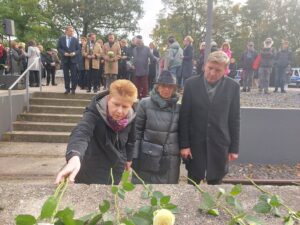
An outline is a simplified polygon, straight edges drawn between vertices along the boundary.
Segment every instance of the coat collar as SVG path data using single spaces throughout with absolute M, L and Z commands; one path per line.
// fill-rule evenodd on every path
M 209 98 L 204 81 L 204 75 L 201 75 L 200 80 L 201 80 L 200 85 L 200 90 L 202 95 L 200 96 L 204 96 L 204 99 L 207 104 L 211 104 L 214 103 L 215 99 L 219 97 L 222 93 L 224 88 L 224 83 L 226 82 L 223 82 L 227 79 L 224 75 L 223 79 L 222 77 L 220 81 L 221 82 L 217 88 L 216 92 L 211 102 L 209 99 Z

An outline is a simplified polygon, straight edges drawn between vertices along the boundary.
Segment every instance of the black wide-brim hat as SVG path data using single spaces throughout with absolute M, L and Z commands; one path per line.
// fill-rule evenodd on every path
M 167 70 L 163 70 L 158 79 L 156 83 L 157 84 L 163 84 L 174 85 L 178 85 L 176 84 L 176 80 L 175 78 L 171 73 L 171 72 Z

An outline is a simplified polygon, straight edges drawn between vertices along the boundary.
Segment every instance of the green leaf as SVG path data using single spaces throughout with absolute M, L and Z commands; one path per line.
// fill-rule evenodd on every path
M 122 175 L 121 181 L 122 183 L 126 183 L 128 181 L 130 174 L 130 172 L 128 171 L 124 171 Z
M 126 207 L 125 208 L 125 213 L 128 214 L 132 214 L 134 211 L 132 208 Z
M 58 212 L 57 213 L 55 216 L 55 217 L 60 219 L 63 223 L 65 225 L 75 225 L 75 222 L 73 218 L 74 216 L 74 210 L 73 210 L 69 208 L 65 208 L 65 209 Z
M 118 196 L 122 199 L 124 200 L 125 198 L 125 191 L 123 189 L 119 189 L 118 192 Z
M 43 219 L 51 218 L 52 217 L 54 213 L 58 203 L 57 199 L 52 196 L 48 198 L 44 204 L 41 211 L 40 218 L 40 219 L 44 220 Z
M 111 188 L 112 193 L 115 194 L 118 192 L 119 188 L 117 186 L 113 185 Z
M 230 194 L 233 196 L 239 195 L 242 191 L 242 185 L 240 184 L 238 184 L 234 186 L 231 190 Z
M 141 194 L 141 198 L 143 199 L 147 199 L 151 196 L 149 196 L 149 192 L 147 191 L 143 191 Z
M 229 225 L 237 225 L 238 223 L 237 219 L 233 218 L 229 223 Z
M 169 196 L 163 196 L 160 200 L 160 204 L 163 205 L 168 204 L 170 201 L 171 197 Z
M 99 204 L 99 209 L 102 214 L 106 213 L 110 208 L 110 204 L 109 201 L 105 200 L 104 200 L 100 206 Z
M 157 206 L 158 201 L 157 200 L 155 197 L 152 197 L 151 200 L 151 205 L 153 206 Z
M 244 221 L 245 219 L 247 223 L 251 225 L 262 225 L 264 224 L 261 220 L 254 216 L 250 215 L 246 215 L 244 219 Z
M 163 208 L 166 209 L 170 210 L 173 214 L 175 214 L 179 213 L 179 209 L 178 209 L 177 205 L 175 205 L 171 203 L 164 205 Z
M 152 207 L 150 206 L 143 206 L 139 209 L 139 213 L 143 213 L 141 214 L 145 213 L 148 214 L 152 214 Z
M 91 218 L 87 224 L 88 225 L 96 225 L 102 218 L 102 214 L 98 213 L 94 215 L 93 218 Z
M 290 216 L 289 216 L 285 218 L 284 221 L 284 225 L 294 225 L 295 222 L 294 221 L 292 217 Z
M 15 219 L 16 225 L 35 225 L 37 222 L 35 217 L 31 215 L 18 215 Z
M 300 211 L 299 211 L 297 212 L 296 213 L 296 217 L 300 218 Z
M 134 224 L 139 225 L 152 225 L 152 219 L 153 215 L 151 214 L 146 213 L 142 211 L 140 211 L 137 213 L 131 218 L 134 223 Z
M 215 202 L 210 194 L 206 192 L 205 192 L 201 194 L 202 198 L 201 200 L 200 209 L 207 211 L 208 210 L 214 207 L 215 203 Z
M 277 195 L 273 195 L 271 198 L 270 203 L 269 204 L 274 207 L 278 207 L 282 205 L 280 204 L 282 204 L 280 199 Z
M 164 196 L 161 192 L 157 191 L 154 191 L 153 194 L 154 197 L 158 199 L 162 198 Z
M 225 199 L 228 205 L 229 203 L 230 206 L 234 206 L 235 208 L 236 202 L 235 204 L 236 200 L 233 196 L 226 196 Z
M 270 196 L 266 194 L 263 194 L 259 196 L 259 199 L 260 201 L 269 202 Z
M 274 216 L 279 217 L 281 217 L 281 215 L 278 209 L 279 208 L 273 207 L 272 210 L 272 214 L 273 212 Z
M 127 225 L 135 225 L 133 221 L 128 219 L 123 219 L 122 218 L 121 223 L 123 223 Z
M 253 210 L 258 213 L 264 213 L 262 214 L 270 213 L 272 207 L 266 202 L 264 202 L 260 201 L 259 203 L 254 206 Z
M 211 209 L 207 211 L 207 214 L 215 216 L 219 216 L 219 212 L 218 209 Z
M 104 225 L 114 225 L 112 221 L 107 221 L 102 224 Z
M 134 190 L 135 186 L 134 184 L 127 182 L 126 182 L 122 184 L 124 190 L 126 191 L 130 191 Z
M 98 213 L 91 213 L 89 214 L 79 218 L 78 220 L 77 218 L 77 220 L 85 222 L 91 219 L 92 218 L 94 218 L 92 217 Z

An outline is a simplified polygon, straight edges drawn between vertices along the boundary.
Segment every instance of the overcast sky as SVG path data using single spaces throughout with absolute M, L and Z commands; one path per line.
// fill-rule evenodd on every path
M 144 41 L 145 45 L 148 45 L 151 40 L 150 36 L 148 35 L 152 33 L 152 31 L 156 24 L 157 16 L 159 12 L 163 7 L 161 0 L 144 0 L 144 12 L 145 12 L 144 16 L 139 22 L 139 23 L 141 30 L 140 34 L 143 36 Z M 236 3 L 240 2 L 244 2 L 247 0 L 234 0 L 232 1 Z

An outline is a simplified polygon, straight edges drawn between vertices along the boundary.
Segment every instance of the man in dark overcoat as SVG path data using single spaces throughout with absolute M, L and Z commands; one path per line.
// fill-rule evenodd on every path
M 229 59 L 225 53 L 221 51 L 217 51 L 210 54 L 204 68 L 204 75 L 193 77 L 187 80 L 185 84 L 179 121 L 179 139 L 181 151 L 181 156 L 185 162 L 188 173 L 188 177 L 198 183 L 202 180 L 206 180 L 208 184 L 220 184 L 228 171 L 228 162 L 238 158 L 239 146 L 240 120 L 240 95 L 239 84 L 232 79 L 224 75 L 229 62 Z

